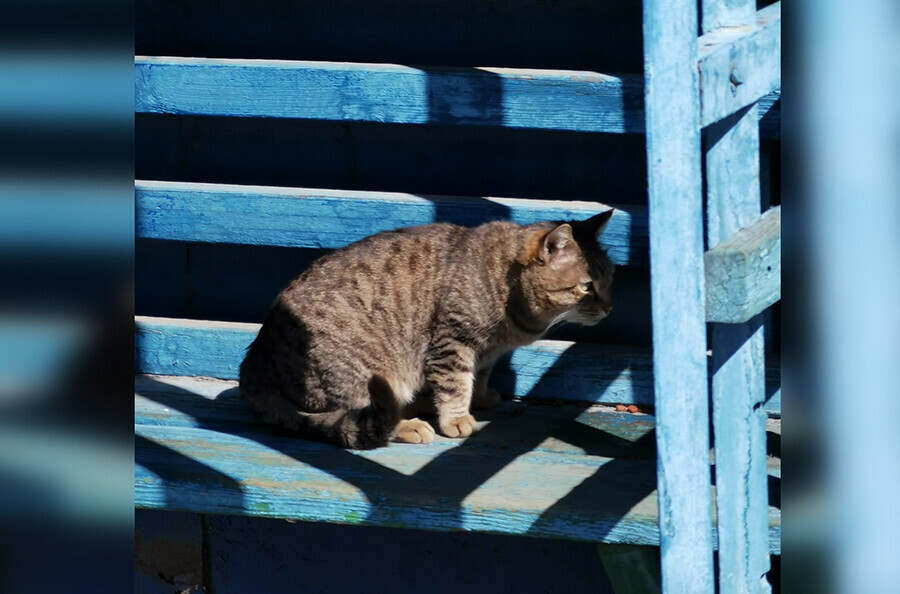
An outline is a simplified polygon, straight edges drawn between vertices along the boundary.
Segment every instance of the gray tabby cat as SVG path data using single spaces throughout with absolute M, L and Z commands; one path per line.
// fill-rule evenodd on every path
M 544 222 L 526 226 L 495 221 L 475 228 L 436 224 L 379 233 L 318 259 L 277 297 L 240 368 L 240 391 L 247 406 L 265 421 L 309 438 L 360 450 L 384 446 L 391 440 L 424 444 L 434 439 L 434 428 L 425 420 L 407 417 L 424 406 L 436 414 L 437 429 L 447 437 L 467 437 L 477 429 L 469 407 L 491 407 L 499 401 L 498 393 L 486 386 L 493 364 L 500 355 L 539 339 L 551 326 L 564 320 L 594 326 L 612 310 L 610 290 L 614 266 L 596 240 L 614 212 L 609 210 L 582 222 L 560 223 Z

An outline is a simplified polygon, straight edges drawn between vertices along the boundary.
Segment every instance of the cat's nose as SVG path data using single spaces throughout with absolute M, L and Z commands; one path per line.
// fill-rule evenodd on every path
M 603 307 L 603 311 L 604 311 L 606 315 L 609 315 L 612 310 L 613 310 L 613 306 L 611 304 Z

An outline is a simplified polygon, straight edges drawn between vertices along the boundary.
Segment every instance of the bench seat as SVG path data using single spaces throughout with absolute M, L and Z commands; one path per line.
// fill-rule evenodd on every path
M 478 413 L 480 431 L 465 441 L 438 438 L 428 445 L 395 444 L 368 452 L 356 452 L 278 434 L 257 422 L 242 406 L 235 381 L 199 377 L 142 375 L 135 379 L 135 506 L 141 508 L 447 531 L 457 530 L 570 539 L 614 544 L 659 545 L 653 415 L 620 413 L 610 406 L 558 402 L 503 401 L 496 409 Z M 780 554 L 780 509 L 769 506 L 770 551 Z M 770 485 L 780 481 L 780 459 L 769 457 Z M 774 428 L 780 421 L 769 419 Z

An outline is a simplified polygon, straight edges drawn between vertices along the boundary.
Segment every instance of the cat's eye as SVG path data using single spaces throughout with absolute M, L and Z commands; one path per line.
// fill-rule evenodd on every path
M 584 293 L 589 293 L 591 289 L 592 283 L 589 281 L 585 282 L 583 282 L 578 285 L 579 290 Z

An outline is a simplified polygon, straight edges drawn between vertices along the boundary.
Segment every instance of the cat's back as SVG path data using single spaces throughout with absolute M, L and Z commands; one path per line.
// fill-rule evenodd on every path
M 399 281 L 433 277 L 443 269 L 455 246 L 467 232 L 467 228 L 445 223 L 439 223 L 382 232 L 358 241 L 324 256 L 315 262 L 286 289 L 287 294 L 297 292 L 306 293 L 330 288 L 346 288 L 348 284 L 355 285 L 364 280 Z

